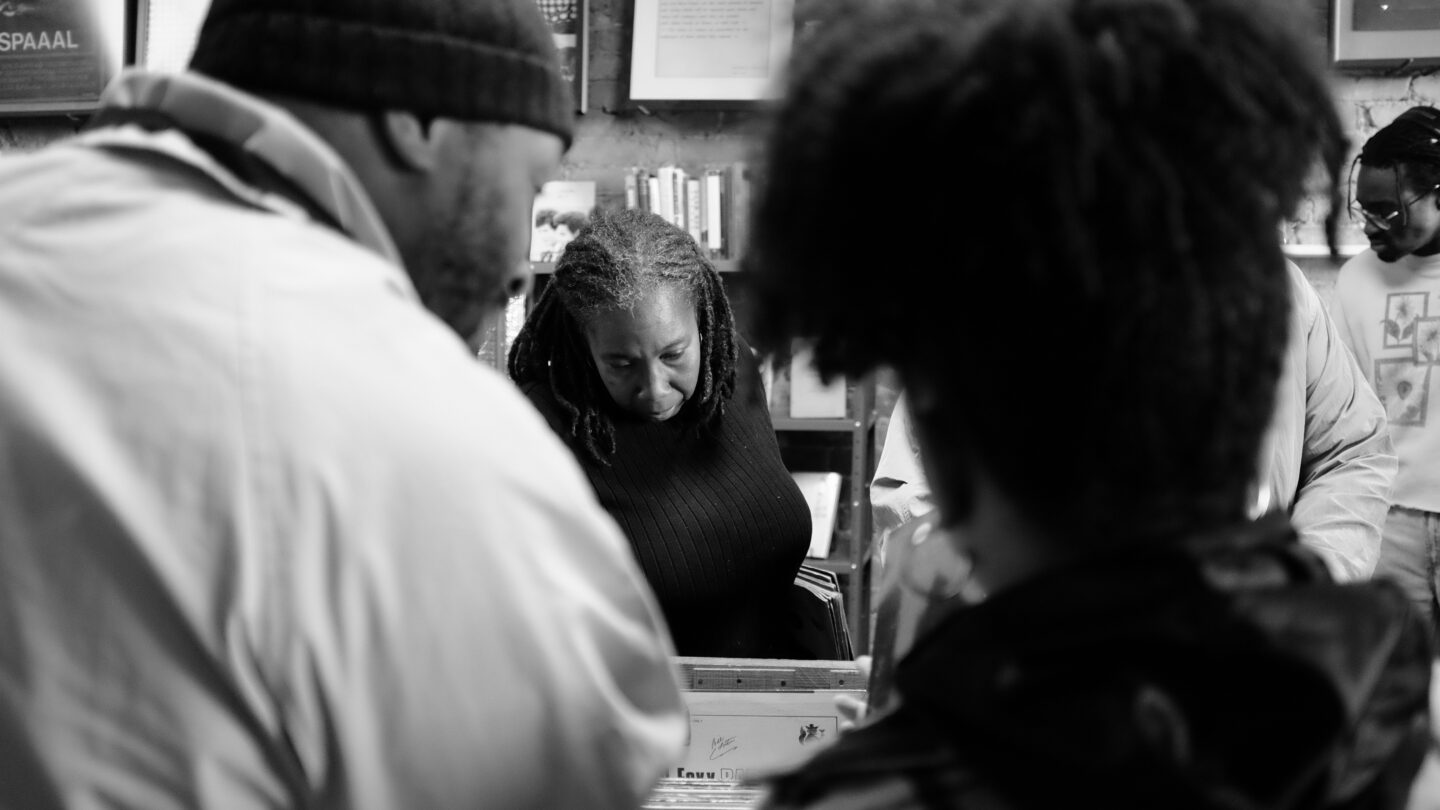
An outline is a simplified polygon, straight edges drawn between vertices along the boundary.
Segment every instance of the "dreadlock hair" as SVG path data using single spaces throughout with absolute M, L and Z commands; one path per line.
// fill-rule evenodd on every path
M 860 374 L 888 364 L 907 387 L 919 383 L 934 393 L 934 409 L 914 412 L 932 482 L 956 520 L 971 506 L 969 479 L 976 464 L 1047 532 L 1086 543 L 1174 534 L 1243 519 L 1286 342 L 1290 292 L 1276 227 L 1302 200 L 1319 158 L 1331 206 L 1325 225 L 1332 249 L 1345 142 L 1320 55 L 1272 0 L 835 0 L 832 13 L 796 44 L 783 97 L 768 122 L 745 268 L 756 297 L 755 343 L 767 352 L 793 338 L 812 340 L 820 374 Z M 905 240 L 918 229 L 944 239 Z
M 596 463 L 608 464 L 615 451 L 614 429 L 610 414 L 611 401 L 590 354 L 583 326 L 598 312 L 632 308 L 658 290 L 669 286 L 684 290 L 695 304 L 701 347 L 701 365 L 697 390 L 676 419 L 691 419 L 700 428 L 710 427 L 723 417 L 725 403 L 735 389 L 737 346 L 733 314 L 719 273 L 688 233 L 653 213 L 629 209 L 595 210 L 589 224 L 566 246 L 556 264 L 552 278 L 534 306 L 508 354 L 508 371 L 518 385 L 543 380 L 570 418 L 569 433 Z
M 1397 199 L 1402 191 L 1399 187 L 1402 182 L 1409 183 L 1413 192 L 1422 192 L 1440 184 L 1440 109 L 1428 106 L 1417 106 L 1404 111 L 1392 122 L 1379 130 L 1366 141 L 1351 167 L 1357 165 L 1375 168 L 1396 170 Z

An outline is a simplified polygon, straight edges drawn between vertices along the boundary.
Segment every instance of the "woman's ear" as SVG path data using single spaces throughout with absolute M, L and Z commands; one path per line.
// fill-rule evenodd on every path
M 437 135 L 437 127 L 409 112 L 398 110 L 385 110 L 376 117 L 377 129 L 388 153 L 405 170 L 418 173 L 428 173 L 434 171 L 439 163 L 439 139 Z

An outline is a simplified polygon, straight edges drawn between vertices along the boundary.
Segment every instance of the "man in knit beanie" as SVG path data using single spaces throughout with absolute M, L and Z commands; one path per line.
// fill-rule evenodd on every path
M 462 340 L 529 281 L 525 238 L 533 194 L 552 174 L 572 135 L 571 103 L 538 11 L 529 0 L 214 0 L 188 72 L 130 71 L 116 80 L 84 133 L 33 153 L 0 159 L 0 452 L 0 808 L 633 808 L 680 752 L 686 727 L 664 624 L 625 543 L 568 452 L 505 377 L 478 362 Z
M 466 337 L 472 336 L 485 310 L 503 307 L 505 299 L 528 289 L 528 229 L 523 227 L 536 189 L 548 179 L 573 133 L 573 104 L 542 17 L 528 0 L 469 2 L 443 0 L 215 0 L 201 30 L 191 66 L 195 72 L 273 100 L 329 142 L 367 190 L 426 306 Z

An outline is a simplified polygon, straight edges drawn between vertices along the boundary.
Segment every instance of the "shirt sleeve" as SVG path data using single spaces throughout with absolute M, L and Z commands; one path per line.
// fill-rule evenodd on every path
M 931 491 L 921 466 L 919 446 L 910 424 L 906 395 L 902 391 L 895 401 L 870 489 L 871 504 L 877 536 L 881 538 L 878 553 L 883 565 L 885 540 L 890 531 L 934 509 Z
M 1389 436 L 1384 410 L 1312 286 L 1306 281 L 1297 287 L 1295 305 L 1302 310 L 1305 333 L 1306 392 L 1304 440 L 1298 490 L 1290 516 L 1302 542 L 1321 553 L 1339 580 L 1368 579 L 1379 557 L 1382 530 L 1389 505 L 1389 491 L 1399 466 Z

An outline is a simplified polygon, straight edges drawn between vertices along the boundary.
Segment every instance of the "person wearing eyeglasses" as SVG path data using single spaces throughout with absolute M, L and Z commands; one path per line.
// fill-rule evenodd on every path
M 1332 316 L 1383 403 L 1399 464 L 1375 575 L 1395 579 L 1429 620 L 1433 633 L 1437 633 L 1437 557 L 1440 553 L 1440 194 L 1440 109 L 1418 105 L 1407 110 L 1368 139 L 1357 157 L 1351 216 L 1362 224 L 1371 247 L 1346 262 L 1339 272 L 1331 302 Z

